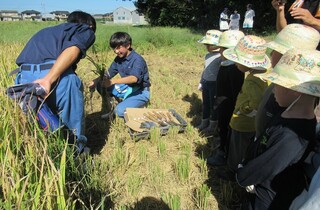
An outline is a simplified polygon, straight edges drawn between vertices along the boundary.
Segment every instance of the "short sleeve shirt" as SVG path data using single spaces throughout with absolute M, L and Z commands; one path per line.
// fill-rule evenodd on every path
M 26 64 L 37 64 L 44 63 L 49 61 L 56 60 L 63 50 L 69 47 L 74 46 L 78 47 L 82 53 L 81 58 L 83 58 L 86 54 L 86 50 L 94 43 L 95 39 L 95 35 L 93 30 L 89 26 L 85 24 L 71 23 L 65 23 L 50 27 L 41 30 L 34 35 L 28 42 L 16 60 L 17 65 Z
M 137 82 L 138 86 L 143 87 L 147 87 L 151 86 L 149 76 L 148 68 L 146 62 L 142 56 L 137 53 L 133 50 L 131 52 L 128 57 L 122 58 L 116 57 L 110 67 L 108 71 L 111 78 L 115 76 L 115 75 L 119 73 L 121 77 L 133 76 L 137 77 L 138 81 Z

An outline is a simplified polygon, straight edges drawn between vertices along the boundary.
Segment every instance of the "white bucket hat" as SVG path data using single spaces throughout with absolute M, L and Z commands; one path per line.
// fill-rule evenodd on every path
M 206 33 L 206 34 L 203 38 L 198 41 L 200 43 L 204 44 L 217 45 L 219 41 L 220 36 L 222 33 L 221 31 L 217 30 L 208 30 Z
M 307 50 L 315 50 L 319 43 L 320 37 L 320 35 L 318 31 L 313 28 L 312 27 L 301 24 L 289 24 L 280 31 L 276 36 L 273 41 L 270 42 L 266 44 L 267 47 L 280 53 L 283 54 L 287 51 L 293 48 Z
M 279 85 L 296 91 L 302 93 L 315 96 L 320 97 L 320 51 L 314 50 L 305 50 L 291 49 L 284 54 L 279 61 L 272 71 L 262 74 L 257 74 L 256 76 L 262 78 L 260 79 L 266 80 Z
M 266 54 L 267 47 L 263 45 L 266 43 L 264 39 L 257 36 L 251 35 L 247 35 L 241 39 L 235 47 L 235 48 L 228 49 L 223 52 L 223 56 L 229 60 L 230 60 L 243 65 L 250 68 L 258 70 L 265 70 L 270 68 L 271 64 L 270 60 Z
M 219 42 L 217 45 L 218 46 L 226 48 L 230 48 L 235 47 L 241 38 L 245 36 L 245 35 L 242 31 L 236 30 L 228 30 L 223 32 L 220 37 Z

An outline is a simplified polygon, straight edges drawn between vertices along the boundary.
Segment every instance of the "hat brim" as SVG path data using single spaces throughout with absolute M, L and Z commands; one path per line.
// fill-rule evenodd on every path
M 276 51 L 282 54 L 283 54 L 289 50 L 293 48 L 292 47 L 290 48 L 273 41 L 270 42 L 265 44 L 264 46 L 266 46 L 266 47 Z
M 260 60 L 249 59 L 241 56 L 241 57 L 237 55 L 233 47 L 232 49 L 227 49 L 223 52 L 223 56 L 227 59 L 243 65 L 249 68 L 251 68 L 257 70 L 265 70 L 271 68 L 271 62 L 268 56 L 266 55 L 264 55 L 264 57 L 262 61 Z
M 320 81 L 310 81 L 302 83 L 299 83 L 295 80 L 290 79 L 286 77 L 284 77 L 275 72 L 271 71 L 266 73 L 260 74 L 255 74 L 255 76 L 260 78 L 261 79 L 281 86 L 298 92 L 318 97 L 320 97 Z
M 205 44 L 213 45 L 217 46 L 218 42 L 212 42 L 212 40 L 206 39 L 206 37 L 201 38 L 203 39 L 198 40 L 198 43 Z

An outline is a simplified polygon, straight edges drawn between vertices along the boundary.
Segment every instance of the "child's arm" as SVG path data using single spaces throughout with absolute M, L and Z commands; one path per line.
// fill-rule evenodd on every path
M 247 81 L 246 81 L 242 88 L 242 91 L 246 93 L 247 97 L 247 101 L 240 106 L 238 111 L 239 115 L 240 113 L 247 116 L 252 117 L 256 116 L 257 110 L 262 99 L 263 94 L 267 86 L 266 83 L 260 80 L 249 80 Z
M 302 156 L 304 152 L 307 147 L 307 142 L 303 140 L 300 140 L 298 136 L 294 132 L 289 129 L 278 126 L 274 127 L 270 131 L 272 133 L 269 139 L 266 143 L 266 150 L 261 154 L 252 160 L 248 161 L 242 168 L 238 168 L 236 176 L 238 184 L 244 187 L 259 184 L 267 180 L 273 179 L 274 176 L 278 174 L 290 165 L 297 162 Z

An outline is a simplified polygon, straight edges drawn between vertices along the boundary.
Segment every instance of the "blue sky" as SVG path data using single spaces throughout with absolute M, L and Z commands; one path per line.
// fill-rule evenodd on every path
M 26 10 L 36 10 L 42 13 L 48 13 L 52 11 L 58 10 L 62 10 L 71 12 L 75 10 L 81 10 L 91 14 L 102 14 L 106 13 L 111 12 L 115 9 L 121 6 L 128 8 L 134 8 L 133 1 L 113 0 L 0 0 L 0 10 L 16 10 L 19 12 Z

